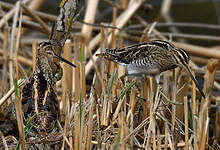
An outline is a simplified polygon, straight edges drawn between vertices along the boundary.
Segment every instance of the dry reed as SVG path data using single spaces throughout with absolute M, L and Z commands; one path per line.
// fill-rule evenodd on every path
M 90 23 L 94 23 L 97 9 L 100 3 L 104 2 L 111 7 L 113 6 L 111 26 L 118 27 L 106 29 L 101 25 L 99 33 L 93 32 L 94 27 L 84 23 L 80 34 L 76 34 L 67 41 L 63 50 L 63 57 L 77 66 L 74 69 L 63 63 L 63 76 L 61 86 L 62 90 L 57 86 L 58 95 L 61 105 L 61 119 L 60 129 L 61 133 L 54 134 L 53 140 L 45 142 L 46 137 L 35 141 L 28 141 L 24 127 L 24 123 L 22 117 L 22 104 L 20 100 L 20 96 L 16 94 L 15 101 L 19 137 L 14 137 L 10 139 L 10 135 L 6 136 L 0 132 L 1 139 L 0 146 L 2 148 L 9 149 L 20 142 L 22 149 L 29 147 L 34 149 L 38 146 L 41 148 L 50 148 L 52 142 L 59 141 L 60 149 L 88 150 L 93 149 L 162 149 L 166 150 L 185 149 L 187 150 L 192 149 L 201 150 L 213 147 L 217 149 L 220 139 L 220 120 L 219 97 L 215 95 L 215 91 L 219 92 L 219 85 L 216 79 L 218 72 L 218 66 L 219 60 L 212 60 L 206 58 L 220 58 L 219 53 L 217 48 L 205 48 L 198 45 L 176 42 L 172 42 L 178 47 L 186 49 L 192 56 L 192 70 L 196 76 L 199 70 L 205 72 L 204 81 L 204 91 L 206 95 L 206 99 L 202 99 L 196 90 L 194 82 L 189 81 L 189 77 L 185 70 L 180 68 L 162 73 L 161 84 L 156 85 L 153 77 L 146 76 L 139 78 L 132 78 L 125 76 L 125 69 L 117 64 L 95 57 L 95 54 L 102 52 L 108 47 L 113 48 L 126 46 L 130 42 L 144 42 L 152 39 L 149 37 L 152 35 L 157 38 L 165 38 L 162 34 L 155 29 L 157 23 L 149 24 L 138 14 L 137 10 L 143 4 L 143 0 L 121 0 L 120 3 L 104 0 L 100 1 L 96 0 L 95 5 L 87 8 L 84 21 Z M 19 65 L 24 64 L 32 67 L 36 62 L 37 41 L 32 43 L 32 60 L 23 55 L 23 52 L 18 51 L 23 45 L 20 44 L 22 19 L 19 20 L 18 32 L 16 34 L 16 22 L 18 22 L 18 10 L 13 7 L 0 22 L 0 27 L 8 20 L 15 14 L 11 37 L 10 54 L 6 54 L 8 47 L 8 29 L 4 29 L 4 44 L 0 51 L 1 57 L 3 57 L 3 74 L 1 83 L 2 90 L 8 83 L 4 82 L 7 73 L 10 73 L 10 80 L 11 83 L 16 72 L 17 83 L 11 87 L 5 95 L 0 100 L 0 106 L 3 108 L 7 106 L 6 102 L 14 92 L 17 93 L 25 80 L 18 80 L 22 74 L 20 74 Z M 129 22 L 131 25 L 134 17 L 145 28 L 141 37 L 130 36 L 126 30 L 119 30 L 118 28 L 122 28 Z M 44 22 L 46 17 L 38 12 L 32 11 L 26 7 L 24 3 L 20 6 L 43 28 L 45 35 L 50 33 L 49 26 Z M 214 104 L 216 115 L 214 121 L 210 113 Z M 7 70 L 8 66 L 6 63 L 8 60 L 8 55 L 10 56 L 10 72 Z M 211 121 L 215 122 L 215 129 L 210 129 Z M 199 67 L 197 65 L 207 66 L 207 69 Z M 89 0 L 89 4 L 94 1 Z M 166 10 L 168 6 L 164 6 Z M 215 135 L 211 135 L 212 131 Z

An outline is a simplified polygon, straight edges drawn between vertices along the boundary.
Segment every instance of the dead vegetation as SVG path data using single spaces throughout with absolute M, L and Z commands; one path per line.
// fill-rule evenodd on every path
M 72 32 L 64 47 L 62 56 L 69 61 L 74 63 L 77 67 L 73 68 L 62 62 L 63 72 L 62 81 L 56 82 L 56 92 L 60 105 L 60 120 L 56 120 L 59 126 L 59 131 L 53 132 L 46 136 L 39 135 L 33 128 L 31 121 L 23 122 L 22 116 L 24 109 L 20 100 L 21 87 L 28 79 L 34 68 L 36 60 L 36 51 L 38 44 L 43 39 L 26 37 L 24 32 L 35 31 L 49 35 L 51 30 L 51 23 L 56 22 L 56 16 L 29 9 L 29 0 L 24 0 L 19 9 L 17 5 L 0 2 L 1 10 L 0 29 L 0 70 L 0 98 L 1 114 L 0 124 L 1 136 L 0 149 L 19 149 L 20 145 L 22 149 L 28 148 L 33 149 L 69 149 L 73 150 L 90 149 L 172 149 L 194 149 L 198 150 L 209 149 L 220 149 L 220 105 L 219 92 L 220 88 L 219 81 L 219 71 L 218 67 L 220 55 L 219 47 L 206 47 L 190 44 L 190 40 L 196 39 L 204 42 L 209 41 L 219 41 L 220 37 L 209 35 L 197 35 L 180 33 L 178 26 L 188 26 L 198 28 L 210 28 L 218 31 L 220 26 L 208 24 L 182 23 L 174 23 L 169 12 L 171 1 L 164 0 L 162 5 L 160 18 L 165 22 L 147 22 L 138 11 L 144 8 L 151 12 L 151 7 L 144 0 L 122 0 L 118 2 L 107 0 L 89 0 L 85 12 L 84 20 L 79 20 L 72 25 Z M 129 44 L 152 40 L 159 39 L 172 40 L 175 45 L 188 51 L 191 56 L 191 67 L 197 77 L 201 79 L 200 83 L 206 96 L 205 100 L 201 96 L 185 70 L 181 68 L 164 72 L 158 88 L 153 77 L 146 76 L 142 78 L 132 78 L 124 76 L 125 72 L 123 67 L 111 62 L 98 59 L 95 55 L 106 48 L 122 47 Z M 96 23 L 96 17 L 99 5 L 113 8 L 111 13 L 112 19 L 107 23 Z M 159 32 L 156 26 L 164 26 L 171 28 L 172 33 Z M 176 37 L 180 37 L 180 41 L 176 41 Z M 15 109 L 11 104 L 15 103 Z M 29 16 L 24 18 L 21 16 Z

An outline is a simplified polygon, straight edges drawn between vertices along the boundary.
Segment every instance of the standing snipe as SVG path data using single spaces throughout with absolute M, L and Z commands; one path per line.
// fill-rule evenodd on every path
M 177 48 L 172 44 L 170 42 L 159 40 L 154 40 L 156 41 L 152 41 L 133 45 L 119 49 L 118 48 L 114 49 L 106 49 L 105 53 L 99 54 L 96 55 L 115 62 L 126 67 L 127 75 L 140 75 L 144 74 L 151 75 L 157 75 L 167 70 L 173 69 L 179 66 L 183 66 L 189 73 L 189 74 L 199 90 L 202 96 L 205 97 L 205 96 L 202 90 L 197 81 L 193 75 L 188 64 L 189 64 L 189 56 L 185 50 Z

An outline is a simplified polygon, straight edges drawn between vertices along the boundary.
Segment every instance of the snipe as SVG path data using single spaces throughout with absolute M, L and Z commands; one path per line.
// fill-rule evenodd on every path
M 172 43 L 165 41 L 159 40 L 155 40 L 153 41 L 137 44 L 122 48 L 108 49 L 103 53 L 96 55 L 98 56 L 117 63 L 124 66 L 126 70 L 127 75 L 131 75 L 138 76 L 143 74 L 150 75 L 156 75 L 160 74 L 160 73 L 168 70 L 173 69 L 179 66 L 183 66 L 187 71 L 199 90 L 202 96 L 205 98 L 205 96 L 201 88 L 198 83 L 198 82 L 193 75 L 189 66 L 189 61 L 190 59 L 188 54 L 185 50 L 178 48 L 176 48 Z

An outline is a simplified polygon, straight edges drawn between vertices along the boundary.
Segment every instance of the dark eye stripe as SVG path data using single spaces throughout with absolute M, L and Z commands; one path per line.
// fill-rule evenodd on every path
M 178 49 L 178 52 L 180 52 L 182 57 L 184 58 L 187 63 L 189 63 L 189 57 L 188 53 L 184 50 L 182 49 Z
M 171 43 L 167 41 L 160 40 L 156 40 L 151 42 L 155 42 L 157 44 L 165 47 L 168 48 L 168 47 L 175 48 L 175 46 Z
M 49 45 L 53 45 L 49 42 L 42 42 L 38 45 L 41 47 L 43 47 Z

